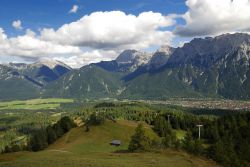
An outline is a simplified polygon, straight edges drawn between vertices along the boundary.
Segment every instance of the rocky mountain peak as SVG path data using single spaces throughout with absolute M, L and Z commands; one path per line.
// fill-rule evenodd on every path
M 27 68 L 28 65 L 24 63 L 10 63 L 5 66 L 7 66 L 14 69 L 23 69 Z
M 132 63 L 134 60 L 136 56 L 138 51 L 134 50 L 125 50 L 116 58 L 116 62 L 123 64 Z
M 149 62 L 149 66 L 155 68 L 159 68 L 166 64 L 169 58 L 172 54 L 174 51 L 176 49 L 168 45 L 163 45 L 165 46 L 161 46 L 153 55 L 150 61 Z
M 53 69 L 57 66 L 61 66 L 68 69 L 70 69 L 72 68 L 67 65 L 59 61 L 50 59 L 42 59 L 38 61 L 31 65 L 34 66 L 41 66 L 43 65 L 49 67 L 51 69 Z
M 134 63 L 143 64 L 147 63 L 150 59 L 152 55 L 148 53 L 144 52 L 142 52 L 134 50 L 127 50 L 123 51 L 116 59 L 116 63 L 117 62 L 121 64 L 129 64 Z
M 119 64 L 117 65 L 122 65 L 130 66 L 130 70 L 128 71 L 132 71 L 134 70 L 138 67 L 142 65 L 143 65 L 147 64 L 150 60 L 152 56 L 152 54 L 145 52 L 138 51 L 134 50 L 125 50 L 117 57 L 115 61 Z
M 162 52 L 166 54 L 167 55 L 168 55 L 172 54 L 175 49 L 175 48 L 172 47 L 168 45 L 164 45 L 160 47 L 156 52 Z
M 250 36 L 249 34 L 241 33 L 236 33 L 234 34 L 225 34 L 212 38 L 213 37 L 200 38 L 196 38 L 187 43 L 182 47 L 181 48 L 177 48 L 170 58 L 169 59 L 169 63 L 174 64 L 191 64 L 195 65 L 208 67 L 216 62 L 221 59 L 226 57 L 228 55 L 232 54 L 238 50 L 244 43 L 244 47 L 250 45 Z

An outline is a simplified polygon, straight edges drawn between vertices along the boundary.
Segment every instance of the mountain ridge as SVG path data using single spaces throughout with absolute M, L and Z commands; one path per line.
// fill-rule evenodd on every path
M 87 65 L 79 69 L 68 69 L 62 73 L 58 74 L 54 71 L 53 74 L 59 77 L 45 82 L 44 81 L 39 96 L 44 97 L 57 97 L 90 98 L 94 99 L 97 98 L 140 99 L 164 99 L 174 97 L 210 97 L 236 99 L 250 99 L 250 34 L 237 33 L 235 34 L 226 34 L 215 37 L 196 38 L 185 44 L 183 47 L 173 48 L 169 46 L 163 46 L 153 54 L 149 54 L 134 50 L 126 50 L 119 55 L 116 60 L 108 61 L 104 61 Z M 25 64 L 19 64 L 18 67 L 21 68 Z M 45 65 L 45 69 L 51 69 Z M 32 79 L 35 77 L 29 77 Z

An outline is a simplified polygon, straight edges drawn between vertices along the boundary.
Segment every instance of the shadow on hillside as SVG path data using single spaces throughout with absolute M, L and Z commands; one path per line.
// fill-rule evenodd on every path
M 117 150 L 113 152 L 115 153 L 130 153 L 129 150 L 121 149 L 123 150 Z

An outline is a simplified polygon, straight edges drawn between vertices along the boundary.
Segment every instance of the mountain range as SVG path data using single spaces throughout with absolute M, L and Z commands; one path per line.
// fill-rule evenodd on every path
M 4 100 L 11 99 L 19 99 L 39 97 L 62 97 L 73 98 L 96 99 L 105 98 L 128 99 L 165 99 L 173 97 L 189 97 L 200 98 L 209 97 L 235 99 L 250 99 L 250 70 L 249 66 L 250 60 L 250 35 L 242 33 L 236 33 L 234 34 L 226 34 L 215 37 L 196 38 L 185 44 L 181 47 L 175 48 L 166 45 L 161 47 L 154 54 L 132 50 L 124 50 L 115 60 L 109 61 L 104 61 L 84 66 L 79 69 L 73 69 L 62 63 L 57 61 L 42 61 L 31 64 L 17 64 L 13 63 L 0 65 L 0 99 Z

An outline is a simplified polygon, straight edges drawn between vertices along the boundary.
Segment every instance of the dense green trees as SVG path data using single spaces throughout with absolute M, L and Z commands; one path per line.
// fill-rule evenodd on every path
M 68 117 L 62 117 L 59 121 L 52 125 L 50 125 L 46 128 L 42 128 L 34 130 L 30 135 L 31 136 L 29 141 L 28 142 L 26 147 L 22 147 L 16 144 L 14 144 L 10 145 L 5 148 L 5 152 L 14 152 L 23 150 L 27 150 L 37 151 L 45 149 L 48 145 L 53 143 L 54 142 L 65 133 L 69 131 L 71 128 L 75 127 L 75 125 L 73 121 Z
M 115 107 L 115 104 L 111 102 L 101 102 L 103 103 L 98 103 L 98 104 L 94 106 L 94 108 L 98 108 L 111 107 Z
M 93 125 L 100 125 L 104 123 L 106 118 L 106 116 L 104 112 L 95 112 L 93 113 L 87 118 L 86 125 L 90 126 Z
M 172 147 L 178 147 L 180 146 L 176 146 L 179 144 L 176 138 L 176 135 L 172 129 L 172 128 L 171 124 L 167 121 L 165 117 L 161 116 L 157 116 L 154 121 L 154 126 L 153 128 L 155 132 L 157 132 L 160 137 L 162 137 L 162 145 L 167 148 Z
M 91 114 L 89 115 L 91 116 L 86 116 L 85 125 L 85 130 L 87 133 L 90 129 L 90 126 L 94 126 L 104 124 L 105 120 L 107 117 L 104 112 L 95 112 Z
M 155 133 L 156 131 L 159 135 L 159 136 L 163 137 L 167 135 L 165 134 L 169 134 L 171 131 L 171 127 L 170 127 L 171 125 L 166 120 L 163 116 L 157 116 L 154 121 L 154 127 Z
M 58 137 L 56 131 L 56 129 L 51 126 L 48 126 L 47 129 L 47 138 L 48 144 L 51 144 L 56 141 Z
M 218 119 L 215 123 L 210 125 L 206 130 L 212 129 L 216 129 L 215 132 L 210 131 L 210 133 L 216 133 L 216 137 L 204 136 L 207 137 L 211 140 L 209 140 L 210 147 L 208 151 L 208 156 L 221 163 L 225 166 L 232 167 L 244 167 L 250 164 L 250 159 L 249 157 L 250 153 L 250 113 L 244 113 L 242 114 L 237 114 L 223 117 Z
M 68 132 L 71 128 L 75 127 L 75 124 L 74 123 L 69 117 L 65 116 L 66 117 L 62 117 L 57 123 L 62 128 L 63 132 L 64 133 Z
M 170 124 L 168 124 L 167 113 L 157 116 L 154 121 L 154 129 L 159 135 L 162 139 L 162 143 L 164 147 L 181 147 L 187 151 L 194 154 L 199 155 L 203 155 L 207 156 L 228 167 L 244 167 L 250 164 L 250 159 L 250 113 L 248 112 L 246 113 L 242 113 L 225 116 L 221 117 L 217 119 L 202 116 L 198 116 L 186 113 L 178 114 L 172 113 L 172 116 L 170 120 Z M 182 140 L 177 140 L 173 132 L 172 127 L 176 129 L 180 128 L 187 131 L 185 138 Z M 204 125 L 201 131 L 201 140 L 198 139 L 198 129 L 196 125 L 201 123 Z
M 69 131 L 71 128 L 75 127 L 75 125 L 73 121 L 68 117 L 62 117 L 59 121 L 52 126 L 49 126 L 45 129 L 40 129 L 33 133 L 29 144 L 32 151 L 37 151 L 45 149 L 48 145 L 53 143 L 55 141 L 65 133 Z
M 85 120 L 89 119 L 91 114 L 96 113 L 103 115 L 107 119 L 113 120 L 118 119 L 122 119 L 136 121 L 144 121 L 149 124 L 152 124 L 154 119 L 156 115 L 156 109 L 151 108 L 151 106 L 142 103 L 138 103 L 134 102 L 136 103 L 103 103 L 95 105 L 89 108 L 86 108 L 78 112 L 77 111 L 77 115 L 81 117 Z
M 37 130 L 32 136 L 29 145 L 30 143 L 30 147 L 32 151 L 37 151 L 45 149 L 47 146 L 48 148 L 47 132 L 46 130 L 42 129 L 41 130 Z

